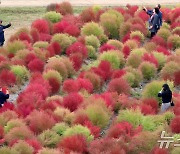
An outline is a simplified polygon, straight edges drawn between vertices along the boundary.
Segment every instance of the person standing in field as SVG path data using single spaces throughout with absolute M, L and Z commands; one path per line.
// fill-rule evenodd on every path
M 9 92 L 7 88 L 6 92 L 5 94 L 2 90 L 2 87 L 0 87 L 0 106 L 1 108 L 4 104 L 5 102 L 6 104 L 8 97 L 9 99 Z
M 172 93 L 168 85 L 169 84 L 165 84 L 162 86 L 162 90 L 158 93 L 158 97 L 161 97 L 162 98 L 161 113 L 165 112 L 171 105 L 172 97 Z
M 0 20 L 0 47 L 4 45 L 5 38 L 4 35 L 4 29 L 8 28 L 12 25 L 11 24 L 10 22 L 9 24 L 4 26 L 3 24 L 2 26 L 2 20 Z

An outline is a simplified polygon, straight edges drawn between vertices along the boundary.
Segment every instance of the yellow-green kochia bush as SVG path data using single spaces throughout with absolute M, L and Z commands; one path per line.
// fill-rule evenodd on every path
M 108 40 L 107 43 L 107 44 L 115 46 L 117 49 L 121 51 L 123 47 L 123 43 L 117 40 L 110 39 L 112 40 Z
M 60 123 L 56 123 L 55 126 L 53 126 L 52 130 L 55 131 L 59 136 L 60 134 L 60 136 L 64 134 L 64 133 L 69 127 L 66 123 L 62 122 Z
M 62 15 L 61 14 L 54 11 L 49 11 L 51 12 L 47 12 L 44 16 L 45 19 L 53 23 L 59 22 L 62 18 Z
M 49 43 L 46 41 L 38 41 L 34 43 L 33 46 L 34 47 L 46 49 L 48 47 Z
M 86 45 L 94 47 L 96 50 L 100 47 L 100 43 L 99 39 L 95 36 L 94 35 L 90 35 L 85 37 L 85 41 Z

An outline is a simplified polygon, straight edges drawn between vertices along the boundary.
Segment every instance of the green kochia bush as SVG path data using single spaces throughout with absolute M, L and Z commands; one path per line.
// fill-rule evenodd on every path
M 16 65 L 12 65 L 11 67 L 11 71 L 16 75 L 16 78 L 18 83 L 22 83 L 23 81 L 27 80 L 29 76 L 29 72 L 25 66 Z
M 121 41 L 115 40 L 108 40 L 107 44 L 115 46 L 117 49 L 121 51 L 123 47 L 123 43 L 119 42 Z
M 86 137 L 87 141 L 92 141 L 94 138 L 93 134 L 92 136 L 90 130 L 88 128 L 81 125 L 74 125 L 73 127 L 69 128 L 64 132 L 63 136 L 66 136 L 64 137 L 69 136 L 70 136 L 78 134 L 84 135 Z
M 88 52 L 88 57 L 94 59 L 96 59 L 97 55 L 96 57 L 96 50 L 93 46 L 89 45 L 87 47 L 86 45 Z
M 168 56 L 166 56 L 162 53 L 157 52 L 153 52 L 154 57 L 157 59 L 159 66 L 158 70 L 159 69 L 160 71 L 163 67 L 166 61 L 167 57 Z
M 62 122 L 63 123 L 58 123 L 51 129 L 54 131 L 58 134 L 61 135 L 65 134 L 64 133 L 69 127 L 67 124 Z
M 41 143 L 43 146 L 52 148 L 55 147 L 60 140 L 60 136 L 55 132 L 51 130 L 45 130 L 45 131 L 41 133 L 38 137 L 38 139 Z
M 121 68 L 124 66 L 125 62 L 125 60 L 123 54 L 119 51 L 114 50 L 110 50 L 101 54 L 99 59 L 102 60 L 106 60 L 110 62 L 112 67 L 112 68 L 116 69 Z
M 56 11 L 49 11 L 51 12 L 47 12 L 44 16 L 44 18 L 52 22 L 53 23 L 59 22 L 62 18 L 62 15 L 59 13 L 54 12 Z
M 9 148 L 11 147 L 2 146 L 0 149 L 0 153 L 3 154 L 19 154 L 16 150 Z
M 99 37 L 103 35 L 104 33 L 104 31 L 102 27 L 96 23 L 94 22 L 88 22 L 90 23 L 86 23 L 81 29 L 81 34 L 86 36 L 93 35 Z
M 157 96 L 159 92 L 162 88 L 162 85 L 166 82 L 162 80 L 162 81 L 155 80 L 151 82 L 146 85 L 143 90 L 142 95 L 143 98 L 154 98 L 160 102 L 161 102 L 161 98 L 160 98 Z M 171 82 L 167 82 L 171 89 L 171 91 L 173 87 L 173 83 Z
M 46 49 L 48 47 L 49 43 L 45 41 L 38 41 L 32 45 L 34 46 L 32 47 L 42 48 Z
M 24 120 L 18 119 L 13 119 L 9 121 L 8 122 L 7 124 L 4 128 L 5 132 L 7 133 L 12 129 L 16 127 L 25 126 L 26 124 L 22 121 Z
M 86 45 L 92 46 L 96 49 L 98 49 L 100 47 L 100 43 L 99 39 L 95 36 L 94 35 L 90 35 L 85 37 L 85 41 Z

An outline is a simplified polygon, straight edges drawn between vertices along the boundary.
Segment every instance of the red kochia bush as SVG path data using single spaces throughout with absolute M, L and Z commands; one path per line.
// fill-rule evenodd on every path
M 32 28 L 30 32 L 30 34 L 32 38 L 33 43 L 36 43 L 34 42 L 39 41 L 39 33 L 37 29 L 36 28 Z
M 56 6 L 56 11 L 62 14 L 62 15 L 73 14 L 73 10 L 72 5 L 68 2 L 65 1 Z
M 49 34 L 50 31 L 48 21 L 44 19 L 40 19 L 36 20 L 32 23 L 31 28 L 33 28 L 37 29 L 39 33 L 44 33 Z
M 30 70 L 30 71 L 34 72 L 38 71 L 36 72 L 42 72 L 44 67 L 44 62 L 41 60 L 37 58 L 29 62 L 28 67 Z
M 50 34 L 40 33 L 39 36 L 39 40 L 41 41 L 45 41 L 50 42 L 50 41 L 52 37 Z
M 170 124 L 171 129 L 173 133 L 178 133 L 176 134 L 180 133 L 180 116 L 175 116 L 177 117 L 173 118 Z
M 158 147 L 156 147 L 152 150 L 151 154 L 169 154 L 168 150 L 166 149 L 162 149 Z
M 157 60 L 154 56 L 153 54 L 145 53 L 142 58 L 144 61 L 147 61 L 155 65 L 156 67 L 157 69 L 159 65 Z
M 127 58 L 129 55 L 131 51 L 130 47 L 126 45 L 125 45 L 122 50 L 123 53 L 125 58 Z
M 77 37 L 80 35 L 80 29 L 75 25 L 71 25 L 67 26 L 64 30 L 64 33 L 66 33 L 72 36 Z
M 70 94 L 64 97 L 63 100 L 63 106 L 67 108 L 72 112 L 76 110 L 83 101 L 83 98 L 80 94 L 76 93 L 70 93 Z
M 157 51 L 164 54 L 165 55 L 170 55 L 171 54 L 170 51 L 169 52 L 166 48 L 159 46 L 156 48 Z
M 37 58 L 36 54 L 32 52 L 31 52 L 27 54 L 24 61 L 25 61 L 26 65 L 27 64 L 33 60 Z
M 36 139 L 27 139 L 26 141 L 28 144 L 34 148 L 34 154 L 36 154 L 41 148 L 42 150 L 42 146 L 40 142 Z
M 174 81 L 175 85 L 179 86 L 180 84 L 180 71 L 176 72 L 174 74 Z
M 92 84 L 88 79 L 78 78 L 77 81 L 78 85 L 81 91 L 81 89 L 84 89 L 86 90 L 90 93 L 94 92 L 93 91 L 93 85 Z
M 143 104 L 150 105 L 156 114 L 158 111 L 158 101 L 156 99 L 152 98 L 148 98 L 143 100 Z
M 31 39 L 29 35 L 25 32 L 21 32 L 19 35 L 19 39 L 23 41 L 28 41 L 26 42 L 31 43 L 32 40 Z
M 81 19 L 84 23 L 88 22 L 95 21 L 95 17 L 96 19 L 95 14 L 91 6 L 90 8 L 88 8 L 82 11 L 80 15 Z
M 168 46 L 167 45 L 164 39 L 161 37 L 157 35 L 155 35 L 152 39 L 151 41 L 155 43 L 160 46 L 164 47 Z
M 126 72 L 124 69 L 120 69 L 118 70 L 114 70 L 111 77 L 112 79 L 119 78 L 120 78 L 127 73 Z
M 130 93 L 130 87 L 127 81 L 121 78 L 114 78 L 116 79 L 112 79 L 109 84 L 108 87 L 108 91 L 113 92 L 117 92 L 119 94 L 123 94 L 121 93 L 128 94 Z
M 96 138 L 98 138 L 100 135 L 100 131 L 101 131 L 100 127 L 93 125 L 91 121 L 87 121 L 84 123 L 84 127 L 85 126 L 90 130 L 92 135 Z
M 62 22 L 58 22 L 53 25 L 53 31 L 54 35 L 56 33 L 63 33 L 65 29 L 69 26 L 71 25 L 66 21 L 60 21 Z
M 146 104 L 141 104 L 140 106 L 141 112 L 145 115 L 150 115 L 148 114 L 153 115 L 155 114 L 155 112 L 151 106 Z
M 1 87 L 3 85 L 11 86 L 9 85 L 14 85 L 16 82 L 16 77 L 14 73 L 8 70 L 4 70 L 0 72 L 0 83 Z
M 48 81 L 51 88 L 51 94 L 54 94 L 58 92 L 60 88 L 61 84 L 56 78 L 49 78 Z
M 74 71 L 78 71 L 81 67 L 83 62 L 83 58 L 82 54 L 78 53 L 70 55 L 70 60 L 72 61 L 74 69 L 76 70 Z
M 79 42 L 76 42 L 74 43 L 70 46 L 67 48 L 66 53 L 69 57 L 72 53 L 73 54 L 79 53 L 84 57 L 82 58 L 87 58 L 88 54 L 88 53 L 87 49 L 85 45 Z
M 106 61 L 101 61 L 98 67 L 98 68 L 104 72 L 104 80 L 108 80 L 111 76 L 112 72 L 112 70 L 110 62 Z
M 61 148 L 65 149 L 65 151 L 69 153 L 69 152 L 74 151 L 72 152 L 85 153 L 87 152 L 87 142 L 84 136 L 82 135 L 77 134 L 79 135 L 74 135 L 67 137 L 63 138 L 59 144 L 58 146 L 61 150 Z
M 116 50 L 118 49 L 114 46 L 109 44 L 103 44 L 100 48 L 99 50 L 101 54 L 102 53 L 109 50 Z
M 63 16 L 63 17 L 61 21 L 65 21 L 69 23 L 71 25 L 75 25 L 79 28 L 81 28 L 83 24 L 83 22 L 81 20 L 80 16 L 70 15 L 67 15 Z
M 61 48 L 58 42 L 52 42 L 48 47 L 47 46 L 48 54 L 49 57 L 53 57 L 55 55 L 59 55 L 61 52 Z
M 78 92 L 79 90 L 79 86 L 78 82 L 72 79 L 67 79 L 69 80 L 65 80 L 63 84 L 63 91 L 69 93 L 74 92 Z

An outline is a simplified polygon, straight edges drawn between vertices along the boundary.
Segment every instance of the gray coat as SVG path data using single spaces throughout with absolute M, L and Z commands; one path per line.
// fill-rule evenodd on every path
M 151 26 L 153 27 L 149 29 L 151 33 L 152 32 L 155 32 L 156 33 L 160 27 L 159 28 L 160 24 L 159 26 L 160 21 L 158 20 L 160 20 L 158 15 L 157 14 L 153 14 L 150 19 L 149 22 L 149 28 Z

